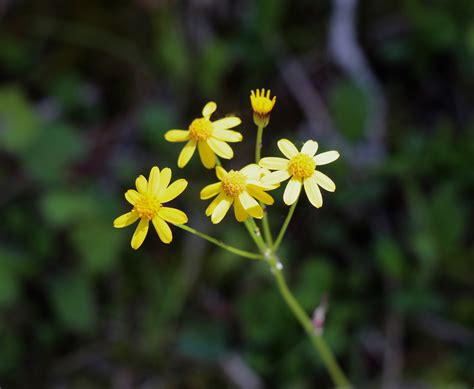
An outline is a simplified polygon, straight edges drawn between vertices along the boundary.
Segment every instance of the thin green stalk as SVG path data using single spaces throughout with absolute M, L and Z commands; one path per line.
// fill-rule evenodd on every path
M 244 223 L 244 224 L 247 229 L 247 230 L 257 246 L 263 254 L 267 252 L 267 247 L 261 236 L 259 228 L 256 225 L 253 218 L 248 218 Z
M 261 158 L 262 139 L 263 135 L 263 131 L 264 127 L 262 126 L 258 126 L 257 133 L 256 143 L 255 154 L 255 160 L 257 164 L 258 164 Z
M 273 246 L 273 252 L 276 252 L 278 249 L 284 236 L 292 217 L 296 207 L 298 200 L 289 208 L 289 210 L 287 216 L 283 224 L 275 242 Z
M 281 271 L 281 267 L 278 266 L 278 258 L 273 254 L 271 259 L 269 262 L 278 287 L 281 294 L 291 311 L 300 323 L 307 333 L 313 345 L 320 355 L 336 387 L 340 389 L 345 388 L 352 388 L 349 382 L 323 337 L 316 334 L 312 322 L 298 302 L 290 291 Z
M 274 246 L 273 245 L 273 239 L 269 225 L 267 211 L 265 205 L 261 204 L 264 211 L 264 215 L 262 221 L 263 230 L 266 244 L 270 247 Z
M 208 235 L 188 226 L 183 224 L 184 225 L 175 225 L 182 229 L 198 236 L 226 250 L 232 253 L 249 259 L 256 260 L 260 260 L 264 259 L 264 256 L 259 254 L 254 253 L 239 249 L 232 246 L 228 245 L 217 239 Z

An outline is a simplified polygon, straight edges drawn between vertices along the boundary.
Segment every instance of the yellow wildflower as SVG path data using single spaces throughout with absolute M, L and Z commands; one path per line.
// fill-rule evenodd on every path
M 113 224 L 115 228 L 122 228 L 131 224 L 140 219 L 140 221 L 131 240 L 131 245 L 133 249 L 138 249 L 142 244 L 147 234 L 149 227 L 149 223 L 151 220 L 162 242 L 169 243 L 172 241 L 172 232 L 167 222 L 176 225 L 187 223 L 188 219 L 185 213 L 177 209 L 163 206 L 161 205 L 172 200 L 181 194 L 187 186 L 188 182 L 184 179 L 180 179 L 169 185 L 171 180 L 171 171 L 168 167 L 160 171 L 158 167 L 155 166 L 151 169 L 148 181 L 142 174 L 136 180 L 136 190 L 132 189 L 128 190 L 125 194 L 125 199 L 134 207 L 131 211 L 115 219 Z
M 165 134 L 165 139 L 170 142 L 187 142 L 180 154 L 178 158 L 178 167 L 183 168 L 189 161 L 193 155 L 197 146 L 202 163 L 206 168 L 211 169 L 215 167 L 216 163 L 216 154 L 225 159 L 230 159 L 234 156 L 232 148 L 225 142 L 240 142 L 243 136 L 238 132 L 228 129 L 238 126 L 241 122 L 240 118 L 232 116 L 227 117 L 211 122 L 210 118 L 217 108 L 216 102 L 208 102 L 204 107 L 202 111 L 203 118 L 194 119 L 186 130 L 180 130 L 176 129 L 170 130 Z
M 270 114 L 276 102 L 276 95 L 270 100 L 270 89 L 266 93 L 264 87 L 260 90 L 252 91 L 250 96 L 251 104 L 253 111 L 253 115 L 254 123 L 258 126 L 265 127 L 269 124 Z
M 311 204 L 318 208 L 322 206 L 323 200 L 319 186 L 328 191 L 334 192 L 336 188 L 335 184 L 328 176 L 315 169 L 319 166 L 328 164 L 338 159 L 340 154 L 336 151 L 329 151 L 316 155 L 318 148 L 318 143 L 309 139 L 303 146 L 300 153 L 293 143 L 286 139 L 281 139 L 278 143 L 279 148 L 286 158 L 270 157 L 260 159 L 260 166 L 267 169 L 276 170 L 265 177 L 264 183 L 269 184 L 282 182 L 289 178 L 290 179 L 285 189 L 283 198 L 286 205 L 293 205 L 299 197 L 302 185 Z
M 274 184 L 270 185 L 263 184 L 260 179 L 263 170 L 256 164 L 251 164 L 238 171 L 231 170 L 228 172 L 220 166 L 216 166 L 216 172 L 217 178 L 221 181 L 209 185 L 202 189 L 199 197 L 204 200 L 217 196 L 206 209 L 206 216 L 211 216 L 212 223 L 217 224 L 223 219 L 232 205 L 234 205 L 234 213 L 236 218 L 239 222 L 243 222 L 250 216 L 256 218 L 263 218 L 263 210 L 257 200 L 267 205 L 273 205 L 274 199 L 265 192 L 275 188 Z

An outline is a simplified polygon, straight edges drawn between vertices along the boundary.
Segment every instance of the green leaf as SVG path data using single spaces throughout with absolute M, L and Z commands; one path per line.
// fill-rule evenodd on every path
M 48 183 L 60 181 L 65 179 L 68 172 L 68 168 L 72 163 L 77 161 L 85 152 L 85 145 L 83 140 L 74 129 L 64 124 L 54 124 L 43 128 L 41 134 L 35 142 L 34 146 L 29 149 L 24 159 L 25 167 L 32 176 L 42 182 Z
M 112 220 L 90 219 L 84 219 L 82 223 L 75 228 L 72 234 L 72 239 L 73 245 L 79 254 L 86 269 L 94 273 L 103 272 L 109 270 L 117 262 L 120 257 L 120 252 L 123 247 L 129 244 L 128 240 L 124 240 L 122 235 L 118 233 L 117 229 L 112 228 Z
M 24 154 L 32 143 L 36 138 L 39 132 L 41 126 L 41 122 L 38 114 L 19 88 L 15 86 L 0 89 L 0 148 L 8 152 L 15 154 Z
M 61 276 L 53 281 L 49 291 L 50 300 L 54 311 L 58 319 L 64 327 L 74 332 L 87 333 L 91 333 L 95 328 L 97 319 L 96 314 L 97 312 L 95 304 L 93 288 L 90 280 L 78 273 L 69 273 Z
M 397 279 L 401 279 L 403 275 L 404 271 L 405 259 L 401 249 L 397 242 L 391 238 L 387 237 L 382 237 L 375 243 L 375 259 L 377 262 L 377 264 L 383 273 L 387 275 Z

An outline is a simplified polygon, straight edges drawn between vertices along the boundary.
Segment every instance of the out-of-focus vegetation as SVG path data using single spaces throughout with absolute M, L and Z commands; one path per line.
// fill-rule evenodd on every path
M 187 211 L 193 225 L 236 245 L 252 248 L 243 227 L 228 217 L 216 230 L 204 216 L 205 203 L 197 199 L 200 188 L 215 179 L 196 159 L 182 171 L 175 166 L 179 148 L 163 140 L 165 130 L 186 127 L 208 99 L 217 101 L 219 116 L 232 113 L 242 117 L 245 141 L 235 147 L 236 157 L 228 166 L 238 167 L 251 161 L 254 130 L 250 113 L 249 90 L 269 86 L 279 99 L 264 137 L 263 156 L 273 153 L 278 137 L 288 137 L 298 142 L 317 137 L 322 150 L 335 149 L 334 132 L 344 139 L 348 152 L 330 169 L 339 189 L 317 211 L 304 201 L 297 210 L 284 248 L 291 286 L 309 313 L 327 292 L 330 300 L 325 335 L 356 387 L 402 387 L 411 383 L 434 388 L 468 388 L 474 383 L 474 252 L 473 248 L 474 142 L 474 1 L 364 1 L 359 4 L 357 37 L 373 73 L 379 81 L 388 110 L 384 125 L 387 134 L 376 146 L 383 150 L 375 160 L 368 155 L 347 156 L 362 141 L 370 114 L 370 98 L 332 58 L 326 44 L 336 1 L 192 1 L 183 3 L 155 0 L 118 1 L 8 1 L 0 5 L 0 213 L 0 386 L 7 388 L 129 388 L 179 387 L 202 388 L 232 386 L 298 388 L 329 387 L 328 378 L 310 344 L 280 298 L 264 264 L 247 262 L 177 231 L 172 245 L 165 246 L 153 235 L 137 253 L 129 248 L 130 230 L 113 230 L 112 219 L 127 210 L 122 194 L 136 176 L 156 164 L 173 167 L 174 177 L 187 177 L 192 185 L 179 200 L 179 208 Z M 293 89 L 317 91 L 332 122 L 331 133 L 316 131 Z M 272 227 L 277 230 L 287 211 L 280 200 L 273 210 Z M 301 85 L 288 64 L 288 58 L 299 66 L 309 84 Z

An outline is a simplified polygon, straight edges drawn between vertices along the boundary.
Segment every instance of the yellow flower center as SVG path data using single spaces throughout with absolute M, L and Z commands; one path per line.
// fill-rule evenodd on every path
M 288 172 L 293 176 L 300 179 L 310 178 L 313 175 L 316 165 L 315 161 L 309 156 L 305 154 L 299 153 L 290 160 L 288 164 Z
M 142 197 L 135 203 L 134 210 L 138 213 L 139 217 L 143 219 L 152 220 L 157 214 L 161 207 L 161 203 L 159 202 L 157 197 L 154 195 L 145 194 L 140 196 Z
M 222 186 L 223 190 L 228 196 L 232 197 L 236 197 L 240 195 L 245 189 L 246 181 L 246 176 L 240 172 L 232 170 L 224 176 L 222 180 Z
M 189 134 L 191 139 L 198 141 L 203 141 L 208 139 L 212 134 L 212 124 L 209 119 L 205 118 L 200 118 L 193 120 L 189 127 Z

